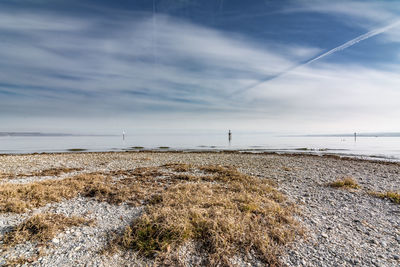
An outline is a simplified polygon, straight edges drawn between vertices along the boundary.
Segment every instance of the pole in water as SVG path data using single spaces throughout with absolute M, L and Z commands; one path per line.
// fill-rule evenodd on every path
M 125 131 L 123 131 L 122 134 L 122 139 L 125 140 Z
M 228 139 L 230 143 L 232 138 L 232 133 L 230 129 L 228 132 Z
M 354 136 L 354 140 L 356 143 L 357 139 L 357 133 L 355 131 Z

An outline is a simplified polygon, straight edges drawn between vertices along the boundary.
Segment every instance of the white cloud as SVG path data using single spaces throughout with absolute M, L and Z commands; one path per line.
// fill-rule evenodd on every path
M 348 24 L 349 27 L 360 27 L 365 29 L 365 31 L 370 31 L 393 23 L 399 20 L 400 7 L 396 1 L 347 1 L 349 0 L 333 1 L 307 0 L 293 2 L 294 7 L 288 8 L 287 7 L 286 12 L 314 12 L 334 16 L 342 23 Z M 400 42 L 400 30 L 396 27 L 384 33 L 381 39 L 382 41 L 395 42 Z
M 79 18 L 61 17 L 45 14 L 20 13 L 16 16 L 0 11 L 0 81 L 0 112 L 3 116 L 0 121 L 7 121 L 7 128 L 12 124 L 10 118 L 14 116 L 50 120 L 61 118 L 69 123 L 75 120 L 86 120 L 101 125 L 103 119 L 119 117 L 118 123 L 123 124 L 123 120 L 146 124 L 181 125 L 195 127 L 224 127 L 235 122 L 245 127 L 269 129 L 276 126 L 275 130 L 291 128 L 300 131 L 307 131 L 315 125 L 330 121 L 330 127 L 339 127 L 344 124 L 351 126 L 360 122 L 360 128 L 373 117 L 379 116 L 385 118 L 378 121 L 387 125 L 394 123 L 400 115 L 398 104 L 400 94 L 397 88 L 400 81 L 398 66 L 388 66 L 387 71 L 347 64 L 320 64 L 305 66 L 240 95 L 231 95 L 235 91 L 260 81 L 267 76 L 279 73 L 321 52 L 319 48 L 295 45 L 259 44 L 248 38 L 215 30 L 165 16 L 159 16 L 154 19 L 131 19 L 112 22 L 108 30 L 98 31 L 104 21 L 97 17 Z M 379 16 L 390 16 L 378 9 L 376 13 L 354 5 L 357 10 L 347 12 L 337 5 L 313 6 L 315 11 L 341 13 L 371 21 L 379 21 Z M 14 126 L 20 123 L 22 118 L 14 122 Z M 169 122 L 175 117 L 176 122 Z
M 61 35 L 58 31 L 69 27 L 55 23 L 50 31 L 44 31 L 40 25 L 51 24 L 53 17 L 40 16 L 39 23 L 32 27 L 14 27 L 19 17 L 5 16 L 1 13 L 2 20 L 7 22 L 8 28 L 18 32 L 18 37 L 6 36 L 5 41 L 0 45 L 1 69 L 0 78 L 4 84 L 18 85 L 18 89 L 11 87 L 14 92 L 37 97 L 52 97 L 67 102 L 69 98 L 75 101 L 80 97 L 79 93 L 101 93 L 108 97 L 98 100 L 108 102 L 113 99 L 112 95 L 130 92 L 142 92 L 133 96 L 126 95 L 124 99 L 127 103 L 143 102 L 145 98 L 157 98 L 159 104 L 174 102 L 178 98 L 192 102 L 195 107 L 199 103 L 206 108 L 221 107 L 221 101 L 227 93 L 245 84 L 245 80 L 269 75 L 296 63 L 287 55 L 288 47 L 281 51 L 264 49 L 249 41 L 239 41 L 235 38 L 220 32 L 163 16 L 157 17 L 157 25 L 153 24 L 153 19 L 122 21 L 120 27 L 115 27 L 112 34 L 98 35 L 87 34 L 96 30 L 89 27 L 97 27 L 96 19 L 83 21 L 71 17 L 71 23 L 66 18 L 60 19 L 67 25 L 84 25 Z M 311 48 L 295 47 L 290 52 L 298 57 L 310 54 L 316 50 Z M 65 89 L 75 90 L 78 95 L 69 95 Z M 33 90 L 26 87 L 50 88 L 47 90 Z M 180 109 L 185 106 L 181 101 L 174 105 Z M 35 20 L 32 16 L 28 16 L 29 20 Z

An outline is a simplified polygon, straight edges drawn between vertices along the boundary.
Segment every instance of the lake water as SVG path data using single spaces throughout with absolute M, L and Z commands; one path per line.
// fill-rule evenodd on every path
M 351 137 L 323 136 L 282 136 L 267 134 L 254 134 L 234 133 L 230 143 L 227 134 L 152 134 L 127 135 L 124 140 L 119 136 L 0 136 L 0 154 L 12 154 L 42 152 L 63 152 L 73 149 L 84 149 L 88 151 L 113 151 L 138 150 L 132 147 L 142 147 L 147 150 L 235 150 L 257 152 L 288 152 L 322 154 L 338 154 L 388 160 L 400 161 L 400 137 L 358 137 L 356 141 Z M 159 147 L 170 147 L 167 149 Z

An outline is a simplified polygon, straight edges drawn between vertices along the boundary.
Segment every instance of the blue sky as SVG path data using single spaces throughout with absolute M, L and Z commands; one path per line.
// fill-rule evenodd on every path
M 118 133 L 123 129 L 130 131 L 149 129 L 222 130 L 287 132 L 294 133 L 400 131 L 400 22 L 400 3 L 396 1 L 353 1 L 217 0 L 213 1 L 187 0 L 98 1 L 30 0 L 2 0 L 0 4 L 0 131 L 41 131 L 83 133 Z M 367 37 L 358 42 L 350 41 L 362 35 Z M 347 42 L 349 46 L 334 50 Z

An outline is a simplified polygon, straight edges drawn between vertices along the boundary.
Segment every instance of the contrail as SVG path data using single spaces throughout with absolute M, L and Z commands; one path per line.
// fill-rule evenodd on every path
M 339 46 L 335 48 L 330 50 L 327 52 L 320 55 L 313 59 L 312 59 L 302 65 L 304 65 L 309 64 L 324 57 L 334 53 L 338 51 L 340 51 L 352 46 L 362 41 L 372 37 L 379 34 L 383 33 L 394 27 L 395 27 L 400 24 L 400 20 L 396 22 L 388 25 L 384 27 L 370 31 Z
M 399 25 L 400 25 L 400 20 L 395 22 L 384 27 L 372 30 L 353 39 L 345 43 L 326 52 L 316 57 L 310 59 L 297 65 L 291 67 L 279 73 L 265 78 L 252 85 L 240 90 L 234 92 L 234 94 L 252 89 L 264 83 L 269 81 L 274 80 L 290 72 L 295 69 L 312 63 L 320 59 L 332 54 L 350 47 L 362 41 L 377 35 L 385 32 Z

